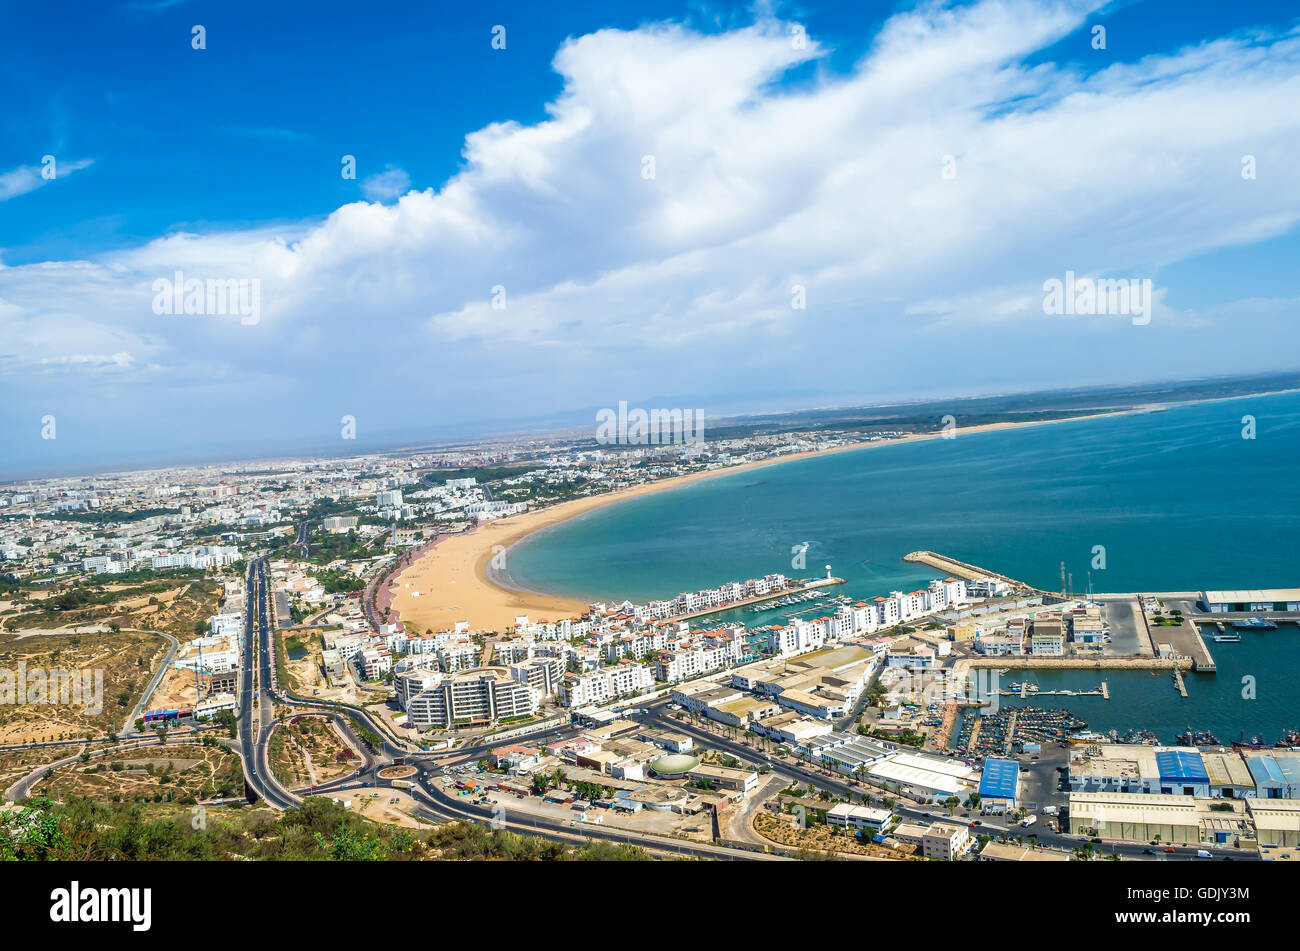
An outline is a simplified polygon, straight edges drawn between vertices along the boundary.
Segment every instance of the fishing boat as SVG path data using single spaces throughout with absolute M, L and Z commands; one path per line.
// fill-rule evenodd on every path
M 1093 744 L 1097 743 L 1108 742 L 1108 737 L 1100 733 L 1089 731 L 1083 731 L 1067 734 L 1066 738 L 1070 743 L 1085 744 Z
M 1156 745 L 1160 745 L 1159 737 L 1155 733 L 1145 730 L 1131 730 L 1123 735 L 1123 742 L 1127 744 Z
M 1300 730 L 1286 730 L 1275 746 L 1278 747 L 1289 747 L 1300 746 Z
M 1210 731 L 1193 731 L 1189 728 L 1185 733 L 1176 738 L 1176 745 L 1193 747 L 1204 746 L 1221 746 L 1220 740 Z

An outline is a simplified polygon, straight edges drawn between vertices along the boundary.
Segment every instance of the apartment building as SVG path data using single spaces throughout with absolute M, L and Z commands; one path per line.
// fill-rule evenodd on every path
M 391 653 L 385 648 L 372 647 L 364 649 L 360 652 L 360 662 L 365 680 L 377 680 L 392 670 L 393 662 Z
M 539 697 L 531 687 L 512 678 L 504 668 L 492 667 L 466 671 L 454 674 L 418 671 L 397 675 L 394 684 L 397 696 L 413 726 L 420 730 L 487 724 L 497 720 L 529 716 L 536 712 Z
M 739 662 L 742 656 L 742 639 L 729 634 L 722 636 L 711 636 L 674 650 L 661 651 L 655 659 L 655 675 L 658 680 L 669 683 L 692 679 L 733 665 Z
M 542 697 L 553 697 L 559 690 L 564 671 L 564 663 L 557 657 L 544 657 L 538 656 L 511 665 L 509 669 L 513 679 L 530 687 Z
M 624 661 L 613 666 L 584 673 L 566 673 L 561 680 L 561 702 L 569 708 L 603 703 L 653 687 L 654 681 L 650 668 L 640 664 Z
M 440 669 L 449 673 L 453 673 L 474 668 L 480 666 L 482 650 L 469 641 L 462 641 L 457 643 L 447 643 L 436 651 L 436 655 Z
M 965 826 L 937 821 L 931 825 L 923 835 L 921 840 L 922 854 L 927 858 L 949 861 L 961 855 L 969 843 L 969 829 Z

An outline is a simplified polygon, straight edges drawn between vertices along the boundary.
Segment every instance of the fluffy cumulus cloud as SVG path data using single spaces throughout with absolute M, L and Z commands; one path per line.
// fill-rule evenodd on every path
M 1300 35 L 1241 33 L 1092 70 L 1026 59 L 1083 28 L 1098 0 L 992 0 L 956 7 L 927 4 L 891 18 L 852 70 L 832 71 L 815 36 L 800 44 L 793 23 L 765 17 L 743 28 L 707 34 L 674 22 L 571 38 L 553 59 L 565 85 L 542 123 L 498 123 L 466 135 L 463 170 L 438 189 L 414 190 L 397 167 L 364 183 L 367 197 L 312 223 L 231 233 L 177 234 L 97 259 L 0 268 L 1 365 L 11 383 L 25 376 L 106 377 L 191 399 L 235 403 L 260 386 L 287 402 L 382 405 L 394 424 L 438 419 L 449 400 L 464 418 L 513 416 L 616 401 L 676 397 L 680 406 L 753 394 L 820 393 L 877 397 L 911 389 L 981 390 L 1009 385 L 1182 375 L 1293 359 L 1295 334 L 1272 335 L 1295 318 L 1296 301 L 1260 301 L 1244 287 L 1241 306 L 1173 309 L 1158 279 L 1152 323 L 1044 316 L 1044 280 L 1080 276 L 1156 277 L 1163 267 L 1210 251 L 1287 234 L 1300 216 Z M 155 314 L 155 282 L 179 271 L 188 279 L 260 280 L 260 321 Z M 401 394 L 426 398 L 425 415 L 394 416 Z M 1257 175 L 1242 177 L 1247 155 Z

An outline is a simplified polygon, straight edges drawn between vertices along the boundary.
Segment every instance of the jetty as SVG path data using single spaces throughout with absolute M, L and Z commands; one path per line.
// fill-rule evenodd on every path
M 1050 690 L 1037 690 L 1029 691 L 1029 683 L 1022 683 L 1018 689 L 998 689 L 998 694 L 1002 696 L 1017 696 L 1023 699 L 1027 699 L 1031 696 L 1035 697 L 1052 696 L 1100 696 L 1109 700 L 1108 692 L 1103 681 L 1102 687 L 1094 690 L 1072 690 L 1068 689 Z
M 1146 625 L 1149 639 L 1159 654 L 1163 645 L 1176 655 L 1184 656 L 1190 658 L 1192 671 L 1200 673 L 1217 673 L 1217 666 L 1197 624 L 1191 619 L 1183 617 L 1177 625 L 1158 624 L 1144 614 L 1143 619 Z
M 1027 583 L 1007 576 L 1003 574 L 927 550 L 912 551 L 902 557 L 902 561 L 924 564 L 946 574 L 966 580 L 976 580 L 988 578 L 1005 582 L 1017 592 L 1051 596 L 1051 592 L 1042 591 Z
M 1178 668 L 1174 668 L 1173 676 L 1175 687 L 1184 698 L 1188 696 L 1185 682 L 1181 672 Z

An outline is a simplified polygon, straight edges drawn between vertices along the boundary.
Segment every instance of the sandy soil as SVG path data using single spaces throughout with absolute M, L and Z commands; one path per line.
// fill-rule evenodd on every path
M 473 630 L 503 631 L 513 626 L 515 615 L 527 614 L 531 620 L 575 617 L 586 611 L 589 603 L 576 599 L 508 589 L 489 577 L 489 564 L 495 554 L 509 558 L 509 549 L 537 531 L 610 504 L 715 477 L 816 456 L 849 451 L 865 451 L 882 446 L 941 437 L 938 433 L 914 435 L 893 440 L 788 455 L 743 465 L 660 480 L 636 487 L 558 504 L 544 509 L 485 523 L 470 533 L 444 538 L 393 580 L 393 609 L 413 634 L 450 628 L 458 621 L 469 621 Z M 957 438 L 974 433 L 1065 422 L 1061 420 L 997 423 L 956 430 Z M 1072 419 L 1124 415 L 1141 409 L 1069 418 Z

